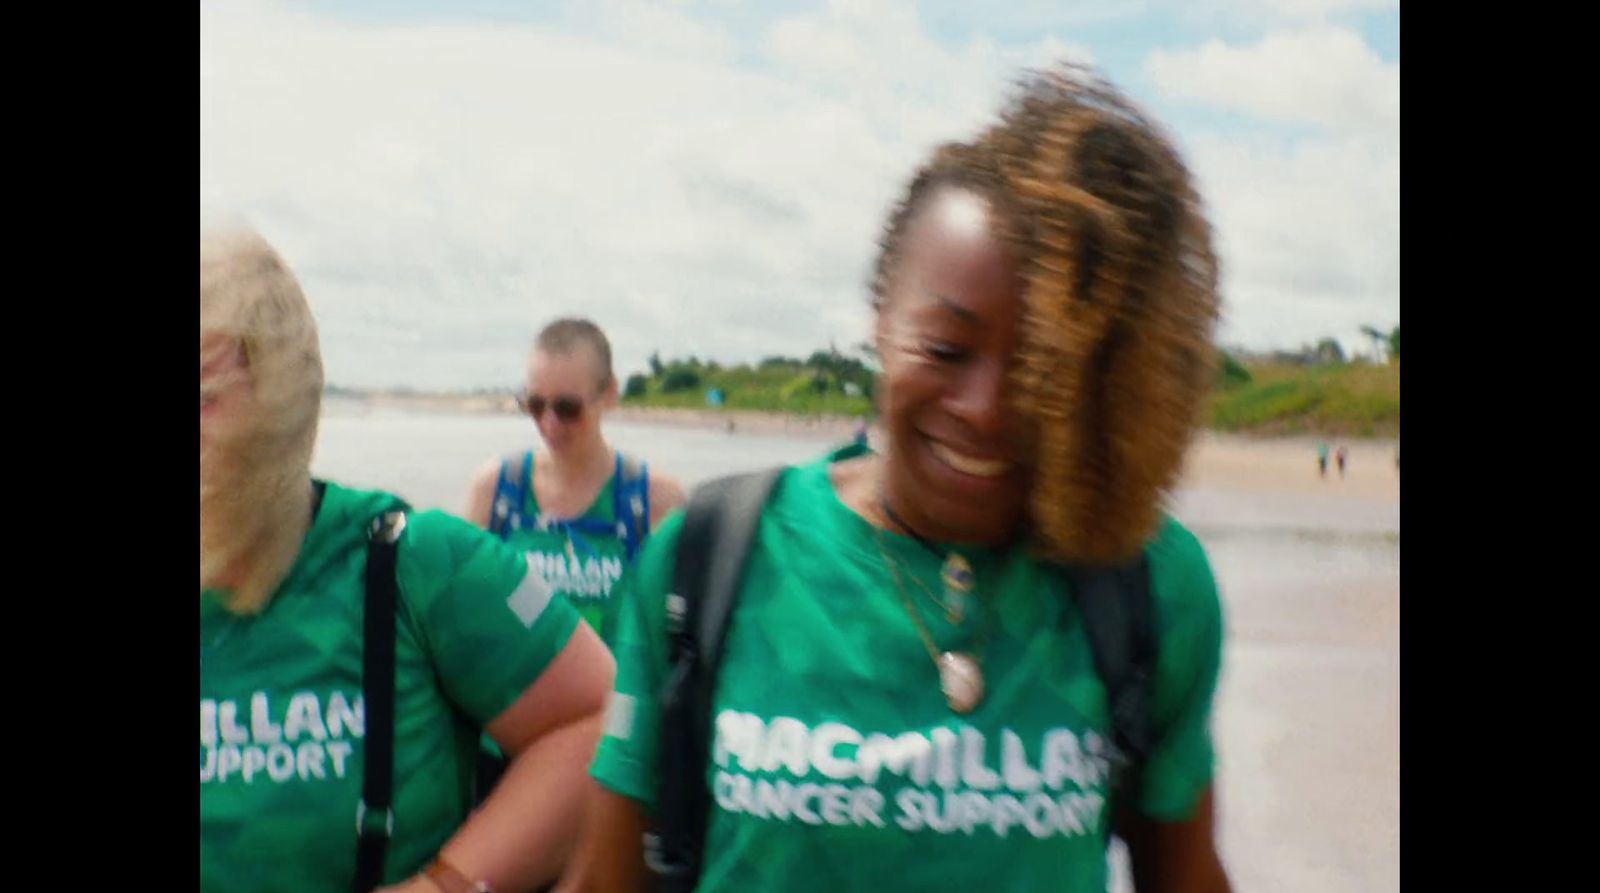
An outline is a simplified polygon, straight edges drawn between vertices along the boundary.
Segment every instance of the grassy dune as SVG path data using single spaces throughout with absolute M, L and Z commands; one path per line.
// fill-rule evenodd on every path
M 794 364 L 764 367 L 739 366 L 724 368 L 701 367 L 696 370 L 699 380 L 695 386 L 671 392 L 665 390 L 662 376 L 656 376 L 649 381 L 645 395 L 627 398 L 622 402 L 630 407 L 707 408 L 706 391 L 713 388 L 723 391 L 726 409 L 813 415 L 867 415 L 872 409 L 868 397 L 845 394 L 839 385 L 818 370 Z
M 1266 364 L 1246 366 L 1251 376 L 1248 381 L 1234 380 L 1220 385 L 1212 395 L 1209 411 L 1211 427 L 1223 431 L 1269 435 L 1322 434 L 1361 437 L 1398 437 L 1400 424 L 1400 364 L 1341 364 L 1306 366 Z
M 1209 427 L 1221 431 L 1272 436 L 1314 434 L 1351 437 L 1397 437 L 1400 430 L 1400 367 L 1398 363 L 1297 365 L 1286 363 L 1252 363 L 1241 366 L 1236 363 L 1219 381 L 1208 406 Z M 815 370 L 795 365 L 768 367 L 701 368 L 697 385 L 666 393 L 659 376 L 648 381 L 645 394 L 625 399 L 627 406 L 693 409 L 706 409 L 706 390 L 721 388 L 727 409 L 802 415 L 864 416 L 872 411 L 870 398 L 842 393 L 838 386 L 826 384 Z

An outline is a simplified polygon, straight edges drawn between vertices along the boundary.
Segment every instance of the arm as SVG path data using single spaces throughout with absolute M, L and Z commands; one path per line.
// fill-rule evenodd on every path
M 679 481 L 672 477 L 653 473 L 650 477 L 649 491 L 650 511 L 650 526 L 653 531 L 658 528 L 662 520 L 686 503 L 686 493 Z
M 1137 893 L 1230 893 L 1231 888 L 1216 848 L 1214 816 L 1214 746 L 1210 730 L 1213 703 L 1222 661 L 1224 634 L 1222 603 L 1208 559 L 1195 536 L 1172 521 L 1151 549 L 1151 568 L 1161 643 L 1151 714 L 1156 733 L 1155 744 L 1146 761 L 1138 790 L 1123 800 L 1115 817 L 1117 830 L 1126 843 Z
M 508 768 L 491 795 L 440 850 L 440 858 L 466 880 L 445 884 L 446 890 L 484 880 L 498 893 L 523 893 L 555 878 L 570 853 L 582 813 L 583 773 L 601 731 L 601 717 L 616 669 L 609 653 L 569 603 L 529 570 L 523 555 L 459 518 L 434 511 L 417 513 L 405 530 L 396 568 L 402 613 L 432 666 L 441 696 L 487 732 L 508 756 Z M 409 893 L 437 893 L 439 886 L 420 874 L 398 888 Z
M 580 624 L 559 656 L 513 704 L 487 725 L 486 730 L 508 756 L 508 769 L 489 797 L 441 850 L 440 857 L 470 879 L 486 881 L 498 893 L 525 891 L 553 880 L 562 869 L 577 839 L 589 784 L 583 772 L 600 737 L 605 700 L 613 682 L 614 666 L 609 653 L 586 624 Z
M 682 515 L 676 513 L 648 540 L 637 562 L 613 597 L 621 599 L 614 645 L 618 661 L 616 691 L 610 704 L 605 733 L 592 766 L 583 835 L 567 873 L 558 889 L 559 893 L 641 893 L 651 887 L 652 876 L 643 862 L 643 834 L 649 825 L 655 787 L 657 725 L 660 709 L 656 699 L 666 671 L 665 594 L 670 580 Z
M 642 837 L 648 825 L 645 810 L 639 802 L 608 790 L 597 783 L 590 782 L 583 837 L 570 867 L 554 893 L 641 893 L 646 890 L 648 875 L 642 856 Z
M 474 474 L 468 489 L 464 518 L 480 528 L 488 529 L 490 521 L 490 513 L 495 495 L 501 462 L 497 457 L 481 465 Z
M 1119 833 L 1127 844 L 1135 889 L 1140 893 L 1231 893 L 1231 888 L 1215 846 L 1212 790 L 1208 787 L 1202 795 L 1192 818 L 1185 821 L 1163 822 L 1140 815 L 1131 810 L 1119 817 Z

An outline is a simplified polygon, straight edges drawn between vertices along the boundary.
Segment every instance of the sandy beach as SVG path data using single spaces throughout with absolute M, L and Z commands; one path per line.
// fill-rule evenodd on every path
M 1264 492 L 1294 498 L 1332 497 L 1341 500 L 1398 500 L 1399 474 L 1395 464 L 1395 442 L 1391 440 L 1327 440 L 1330 456 L 1326 478 L 1316 474 L 1317 437 L 1267 438 L 1204 431 L 1191 447 L 1179 487 L 1212 490 Z M 857 420 L 840 416 L 808 417 L 756 412 L 625 407 L 614 412 L 614 418 L 625 423 L 704 429 L 724 429 L 731 420 L 735 433 L 804 438 L 842 443 L 853 435 Z M 1333 451 L 1343 444 L 1349 453 L 1345 475 L 1341 476 L 1333 459 Z M 876 442 L 879 432 L 875 427 L 870 434 Z
M 1316 438 L 1265 438 L 1207 432 L 1202 434 L 1190 449 L 1181 486 L 1241 490 L 1265 490 L 1280 494 L 1309 496 L 1333 493 L 1345 498 L 1382 500 L 1398 498 L 1399 474 L 1395 459 L 1396 444 L 1391 440 L 1327 440 L 1331 457 L 1325 479 L 1316 474 Z M 1342 478 L 1331 455 L 1340 444 L 1348 448 L 1347 472 Z
M 619 421 L 635 424 L 716 430 L 725 429 L 731 421 L 736 433 L 841 441 L 851 437 L 859 420 L 853 417 L 829 415 L 802 415 L 740 410 L 687 409 L 627 406 L 613 410 L 612 416 Z
M 1316 474 L 1316 439 L 1266 440 L 1208 434 L 1190 452 L 1179 513 L 1205 541 L 1222 591 L 1228 639 L 1214 722 L 1218 751 L 1218 807 L 1222 849 L 1237 890 L 1399 891 L 1400 670 L 1399 481 L 1393 441 L 1350 441 L 1347 474 L 1342 480 L 1332 460 L 1325 480 Z
M 1271 438 L 1203 431 L 1191 448 L 1181 486 L 1310 495 L 1329 491 L 1332 485 L 1345 497 L 1381 499 L 1397 497 L 1399 476 L 1395 464 L 1394 440 L 1326 439 L 1331 451 L 1327 479 L 1315 475 L 1316 437 Z M 609 411 L 608 418 L 626 424 L 720 431 L 732 424 L 734 433 L 842 442 L 851 437 L 859 420 L 849 416 L 788 414 L 741 410 L 623 406 Z M 382 394 L 340 403 L 370 408 L 496 415 L 517 415 L 514 400 L 499 396 L 395 395 Z M 1341 443 L 1347 446 L 1350 458 L 1346 476 L 1341 480 L 1331 454 Z

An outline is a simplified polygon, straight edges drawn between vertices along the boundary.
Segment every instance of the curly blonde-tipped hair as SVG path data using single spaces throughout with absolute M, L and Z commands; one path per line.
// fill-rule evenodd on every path
M 1212 335 L 1219 312 L 1218 271 L 1209 228 L 1189 172 L 1165 133 L 1114 88 L 1081 68 L 1067 66 L 1027 76 L 998 123 L 979 138 L 1003 171 L 1009 208 L 1021 217 L 1018 256 L 1024 260 L 1025 303 L 1022 344 L 1014 369 L 1018 409 L 1036 429 L 1036 477 L 1030 505 L 1036 539 L 1045 558 L 1106 564 L 1131 558 L 1150 539 L 1159 521 L 1164 497 L 1175 484 L 1214 372 Z

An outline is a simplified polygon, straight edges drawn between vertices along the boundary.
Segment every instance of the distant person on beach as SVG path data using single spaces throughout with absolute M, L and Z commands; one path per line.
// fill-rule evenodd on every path
M 868 426 L 865 420 L 861 418 L 855 425 L 852 437 L 853 443 L 857 446 L 864 447 L 868 445 L 869 441 L 869 433 Z
M 200 249 L 200 695 L 199 888 L 210 893 L 349 891 L 528 890 L 555 879 L 568 855 L 584 792 L 580 771 L 594 748 L 615 667 L 609 653 L 568 602 L 529 574 L 526 559 L 479 529 L 437 511 L 411 512 L 397 496 L 312 479 L 309 467 L 320 413 L 323 373 L 316 325 L 298 283 L 281 258 L 260 236 L 241 226 L 202 222 Z M 475 813 L 468 781 L 481 729 L 512 757 L 506 784 Z
M 1341 444 L 1337 449 L 1335 456 L 1340 478 L 1344 479 L 1346 475 L 1346 471 L 1348 452 L 1346 445 Z
M 518 405 L 532 418 L 544 446 L 487 461 L 473 477 L 468 496 L 466 517 L 527 554 L 534 572 L 576 605 L 584 618 L 603 638 L 609 636 L 608 617 L 612 587 L 655 525 L 685 501 L 684 489 L 674 478 L 651 470 L 642 458 L 623 455 L 608 444 L 602 431 L 602 414 L 619 402 L 609 341 L 601 329 L 588 319 L 565 318 L 552 321 L 538 334 L 526 366 L 524 390 Z
M 941 146 L 916 174 L 886 222 L 872 286 L 882 454 L 852 444 L 806 465 L 708 483 L 650 539 L 618 593 L 618 683 L 592 773 L 597 782 L 579 855 L 558 889 L 566 893 L 672 893 L 1107 890 L 1110 833 L 1125 840 L 1139 893 L 1226 893 L 1230 887 L 1216 850 L 1212 792 L 1215 764 L 1210 717 L 1222 657 L 1223 619 L 1216 583 L 1200 541 L 1160 507 L 1176 479 L 1211 378 L 1218 302 L 1210 230 L 1183 162 L 1161 131 L 1113 88 L 1078 68 L 1028 77 L 1000 121 L 974 142 Z
M 1326 442 L 1319 441 L 1317 445 L 1317 457 L 1319 476 L 1325 478 L 1327 470 L 1329 457 L 1329 448 Z

